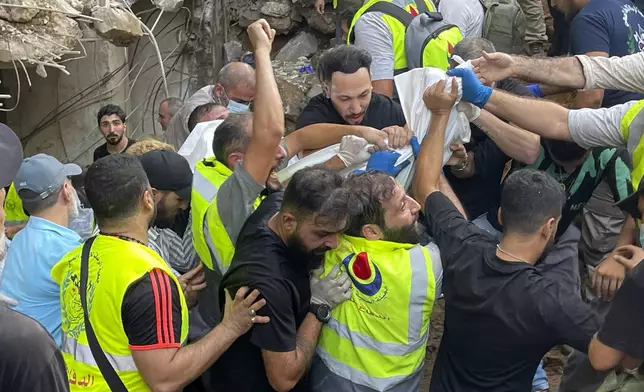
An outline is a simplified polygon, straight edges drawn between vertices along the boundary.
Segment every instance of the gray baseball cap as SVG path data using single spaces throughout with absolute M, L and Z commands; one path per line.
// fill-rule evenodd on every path
M 45 154 L 38 154 L 31 157 L 23 159 L 22 163 L 14 181 L 15 188 L 18 193 L 23 189 L 29 190 L 37 194 L 36 200 L 46 198 L 63 186 L 67 177 L 81 174 L 82 170 L 77 164 L 63 164 L 53 157 Z
M 0 187 L 5 187 L 13 180 L 20 166 L 22 157 L 22 146 L 18 137 L 7 125 L 0 123 Z

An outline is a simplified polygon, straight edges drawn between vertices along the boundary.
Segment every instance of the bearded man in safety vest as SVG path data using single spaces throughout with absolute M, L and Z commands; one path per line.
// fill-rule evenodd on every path
M 326 253 L 323 267 L 325 276 L 338 264 L 347 271 L 353 285 L 352 299 L 336 307 L 322 330 L 310 376 L 314 392 L 331 391 L 417 391 L 420 384 L 433 303 L 440 294 L 440 283 L 442 279 L 442 269 L 439 250 L 433 242 L 423 247 L 424 226 L 417 220 L 421 207 L 394 178 L 382 172 L 370 171 L 350 176 L 343 186 L 351 190 L 362 208 L 352 219 L 337 248 Z

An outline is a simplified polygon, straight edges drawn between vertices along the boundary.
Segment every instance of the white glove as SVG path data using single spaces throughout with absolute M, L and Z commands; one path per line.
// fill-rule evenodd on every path
M 472 122 L 479 118 L 481 109 L 474 105 L 470 103 L 464 101 L 460 101 L 456 107 L 457 111 L 463 113 L 467 118 L 469 122 Z
M 333 267 L 329 274 L 322 278 L 319 276 L 324 272 L 322 268 L 314 270 L 310 279 L 311 298 L 310 302 L 313 304 L 323 304 L 328 305 L 332 309 L 343 302 L 351 299 L 352 289 L 351 280 L 345 271 L 339 272 L 339 264 Z
M 347 135 L 342 138 L 337 156 L 342 160 L 346 167 L 350 167 L 356 164 L 365 162 L 370 159 L 370 154 L 367 149 L 369 144 L 366 140 L 360 137 L 352 135 Z

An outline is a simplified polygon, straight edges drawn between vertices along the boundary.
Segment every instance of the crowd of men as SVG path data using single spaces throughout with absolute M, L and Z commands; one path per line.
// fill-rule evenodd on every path
M 522 3 L 530 27 L 525 40 L 528 57 L 496 52 L 494 44 L 481 36 L 486 12 L 478 0 L 442 0 L 436 7 L 464 36 L 452 49 L 445 79 L 423 88 L 422 101 L 431 115 L 426 137 L 419 141 L 399 103 L 393 78 L 400 72 L 401 40 L 386 15 L 357 11 L 350 21 L 354 44 L 335 45 L 323 54 L 315 68 L 324 92 L 309 100 L 291 133 L 285 134 L 284 110 L 273 72 L 271 54 L 275 32 L 263 18 L 247 27 L 253 53 L 222 67 L 214 84 L 203 87 L 185 101 L 170 96 L 159 103 L 158 116 L 166 140 L 134 140 L 128 132 L 126 111 L 113 103 L 100 108 L 96 122 L 106 142 L 94 150 L 94 161 L 87 169 L 42 153 L 23 158 L 21 142 L 7 125 L 0 124 L 0 343 L 0 391 L 292 391 L 421 391 L 433 306 L 443 297 L 445 309 L 444 332 L 431 376 L 430 391 L 546 391 L 550 388 L 541 358 L 558 345 L 569 350 L 559 391 L 644 391 L 644 275 L 641 222 L 644 205 L 644 55 L 644 15 L 628 0 L 558 0 L 556 5 L 569 24 L 570 57 L 542 58 L 545 28 L 540 0 Z M 443 160 L 446 129 L 454 108 L 468 117 L 471 141 L 452 144 L 446 166 Z M 316 151 L 335 145 L 335 151 L 325 162 L 298 170 L 283 182 L 278 174 Z M 541 98 L 548 94 L 577 90 L 571 109 Z M 205 144 L 207 153 L 192 163 L 188 146 Z M 409 188 L 396 178 L 410 164 L 413 169 Z M 420 7 L 411 1 L 390 1 L 415 15 Z M 400 148 L 412 149 L 412 158 L 401 163 Z M 325 2 L 317 1 L 314 8 L 322 14 Z M 463 60 L 472 67 L 456 67 Z

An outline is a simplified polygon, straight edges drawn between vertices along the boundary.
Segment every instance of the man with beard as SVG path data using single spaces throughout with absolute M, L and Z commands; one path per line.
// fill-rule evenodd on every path
M 334 267 L 346 269 L 354 289 L 352 298 L 332 311 L 330 320 L 322 329 L 310 375 L 313 392 L 331 391 L 346 392 L 355 390 L 358 384 L 366 391 L 418 391 L 422 375 L 433 303 L 440 295 L 442 272 L 440 254 L 435 244 L 431 243 L 425 248 L 420 243 L 425 228 L 418 222 L 420 206 L 393 177 L 381 172 L 369 171 L 352 175 L 343 184 L 359 201 L 359 206 L 340 240 L 337 248 L 325 254 L 324 271 L 333 275 Z
M 14 309 L 39 321 L 50 333 L 59 346 L 61 342 L 61 318 L 59 288 L 50 275 L 53 266 L 68 252 L 82 243 L 81 237 L 68 227 L 71 220 L 79 215 L 80 201 L 69 177 L 83 173 L 77 164 L 63 164 L 53 157 L 45 154 L 38 154 L 32 157 L 24 159 L 14 182 L 17 192 L 23 203 L 23 207 L 30 217 L 26 226 L 13 239 L 0 282 L 0 293 L 18 302 Z
M 136 140 L 128 138 L 125 134 L 127 128 L 126 123 L 126 114 L 118 105 L 110 104 L 101 108 L 97 115 L 97 120 L 99 128 L 106 142 L 94 150 L 93 159 L 95 161 L 109 155 L 123 153 L 130 146 L 136 142 Z
M 0 294 L 0 324 L 2 328 L 0 332 L 0 390 L 15 391 L 28 390 L 37 392 L 42 391 L 58 392 L 69 391 L 69 386 L 67 382 L 65 365 L 61 354 L 53 339 L 39 323 L 29 317 L 10 309 L 8 305 L 15 305 L 16 301 Z M 22 146 L 19 139 L 11 129 L 4 124 L 0 124 L 0 205 L 4 203 L 5 191 L 4 187 L 9 185 L 20 167 L 22 156 Z M 4 211 L 0 208 L 0 269 L 7 250 L 4 235 Z
M 457 82 L 451 78 L 452 88 L 445 92 L 445 81 L 440 81 L 426 90 L 423 99 L 432 114 L 427 138 L 422 143 L 412 184 L 416 200 L 422 203 L 429 231 L 441 251 L 444 274 L 442 289 L 445 299 L 445 328 L 432 376 L 430 392 L 473 391 L 517 392 L 530 390 L 535 370 L 542 357 L 555 345 L 568 344 L 579 350 L 587 351 L 592 336 L 598 329 L 597 317 L 578 295 L 572 295 L 569 288 L 543 274 L 534 265 L 554 239 L 566 199 L 564 189 L 549 174 L 531 169 L 518 170 L 506 178 L 502 191 L 499 215 L 503 226 L 503 234 L 500 240 L 466 220 L 446 197 L 439 191 L 438 184 L 442 167 L 442 145 L 449 116 L 457 97 Z
M 369 69 L 372 62 L 371 55 L 365 50 L 352 45 L 340 45 L 326 51 L 320 59 L 317 69 L 319 79 L 323 87 L 323 92 L 311 99 L 298 118 L 296 124 L 296 133 L 308 130 L 318 133 L 324 133 L 339 129 L 352 130 L 381 130 L 388 134 L 389 147 L 398 148 L 408 144 L 412 133 L 405 128 L 406 122 L 403 111 L 400 105 L 387 96 L 373 92 L 371 75 Z
M 188 309 L 178 281 L 158 254 L 147 246 L 147 232 L 156 215 L 155 196 L 140 161 L 129 154 L 120 154 L 98 160 L 88 170 L 85 181 L 87 197 L 94 210 L 100 234 L 67 254 L 54 266 L 51 275 L 60 286 L 63 338 L 62 349 L 69 375 L 69 382 L 74 390 L 86 390 L 88 385 L 94 390 L 179 390 L 213 364 L 237 337 L 243 335 L 254 323 L 266 323 L 270 319 L 260 316 L 250 316 L 261 309 L 265 300 L 256 301 L 260 292 L 241 288 L 234 299 L 226 297 L 226 316 L 220 325 L 194 344 L 185 344 L 188 331 Z M 100 362 L 100 349 L 106 362 Z M 81 296 L 81 290 L 85 290 L 86 298 Z M 85 276 L 86 287 L 81 286 Z M 87 301 L 84 310 L 81 301 Z
M 322 279 L 316 271 L 310 276 L 310 272 L 319 265 L 326 251 L 337 247 L 339 234 L 346 227 L 353 203 L 349 192 L 342 188 L 342 177 L 331 169 L 311 168 L 296 172 L 285 191 L 270 194 L 248 219 L 239 235 L 233 261 L 221 284 L 220 297 L 227 289 L 232 295 L 243 286 L 259 289 L 267 305 L 256 314 L 271 318 L 271 323 L 255 327 L 236 342 L 215 366 L 214 378 L 218 389 L 225 391 L 247 392 L 282 391 L 309 391 L 305 375 L 315 352 L 317 340 L 324 323 L 329 321 L 330 310 L 351 297 L 351 283 L 346 273 L 337 270 Z M 228 312 L 219 301 L 225 319 Z

